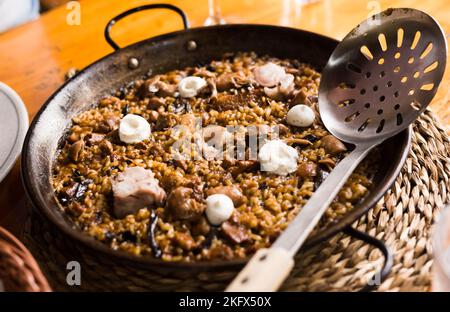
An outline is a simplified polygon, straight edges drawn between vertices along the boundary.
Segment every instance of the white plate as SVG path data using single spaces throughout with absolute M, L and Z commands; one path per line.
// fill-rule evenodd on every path
M 5 84 L 0 81 L 0 182 L 4 179 L 11 169 L 21 152 L 23 143 L 28 127 L 29 120 L 27 111 L 23 102 L 16 92 Z

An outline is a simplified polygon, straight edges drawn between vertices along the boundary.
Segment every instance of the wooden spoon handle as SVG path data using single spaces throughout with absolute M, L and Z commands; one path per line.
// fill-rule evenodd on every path
M 264 248 L 257 251 L 244 268 L 231 283 L 226 290 L 228 292 L 254 292 L 275 291 L 279 288 L 294 266 L 294 261 L 290 254 L 286 250 L 279 248 L 272 248 L 268 249 Z

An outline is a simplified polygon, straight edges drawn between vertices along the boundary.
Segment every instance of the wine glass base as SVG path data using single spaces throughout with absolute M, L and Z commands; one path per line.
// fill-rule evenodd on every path
M 223 18 L 214 16 L 210 16 L 205 20 L 204 25 L 205 26 L 221 25 L 226 24 L 226 22 Z

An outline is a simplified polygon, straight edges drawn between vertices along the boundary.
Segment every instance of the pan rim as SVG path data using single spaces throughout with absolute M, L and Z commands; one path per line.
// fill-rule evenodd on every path
M 48 203 L 42 202 L 36 194 L 40 188 L 34 184 L 29 165 L 34 157 L 29 153 L 30 143 L 35 135 L 34 130 L 43 113 L 53 101 L 55 97 L 63 91 L 70 83 L 83 76 L 86 71 L 108 59 L 112 56 L 141 44 L 158 42 L 204 30 L 233 28 L 237 30 L 250 28 L 287 30 L 299 32 L 323 40 L 327 40 L 336 44 L 339 42 L 332 38 L 308 31 L 288 27 L 259 24 L 229 24 L 206 27 L 200 27 L 177 31 L 142 40 L 112 52 L 94 62 L 82 70 L 75 76 L 67 81 L 50 96 L 35 115 L 27 133 L 23 146 L 21 160 L 21 176 L 27 198 L 37 212 L 55 227 L 64 235 L 80 243 L 89 249 L 106 257 L 123 261 L 129 261 L 146 267 L 153 266 L 176 269 L 199 269 L 206 270 L 222 268 L 242 267 L 250 258 L 241 259 L 185 262 L 170 262 L 151 257 L 137 256 L 123 251 L 115 250 L 77 229 L 66 221 L 62 222 L 56 216 L 60 211 Z M 409 152 L 412 131 L 410 127 L 397 135 L 405 135 L 407 142 L 404 142 L 399 161 L 388 181 L 384 182 L 384 187 L 370 202 L 365 209 L 354 209 L 343 218 L 345 222 L 337 223 L 325 229 L 321 235 L 317 234 L 308 239 L 305 246 L 307 248 L 326 240 L 354 222 L 371 208 L 392 185 L 397 177 Z M 347 217 L 354 214 L 352 221 Z

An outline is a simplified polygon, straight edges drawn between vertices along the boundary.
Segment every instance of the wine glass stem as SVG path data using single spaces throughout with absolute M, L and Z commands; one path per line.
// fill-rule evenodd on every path
M 210 25 L 225 24 L 224 20 L 221 16 L 220 6 L 218 0 L 208 0 L 208 11 L 209 11 L 207 20 L 205 21 L 205 25 Z
M 209 16 L 211 17 L 220 18 L 220 8 L 217 0 L 208 0 L 209 8 Z

